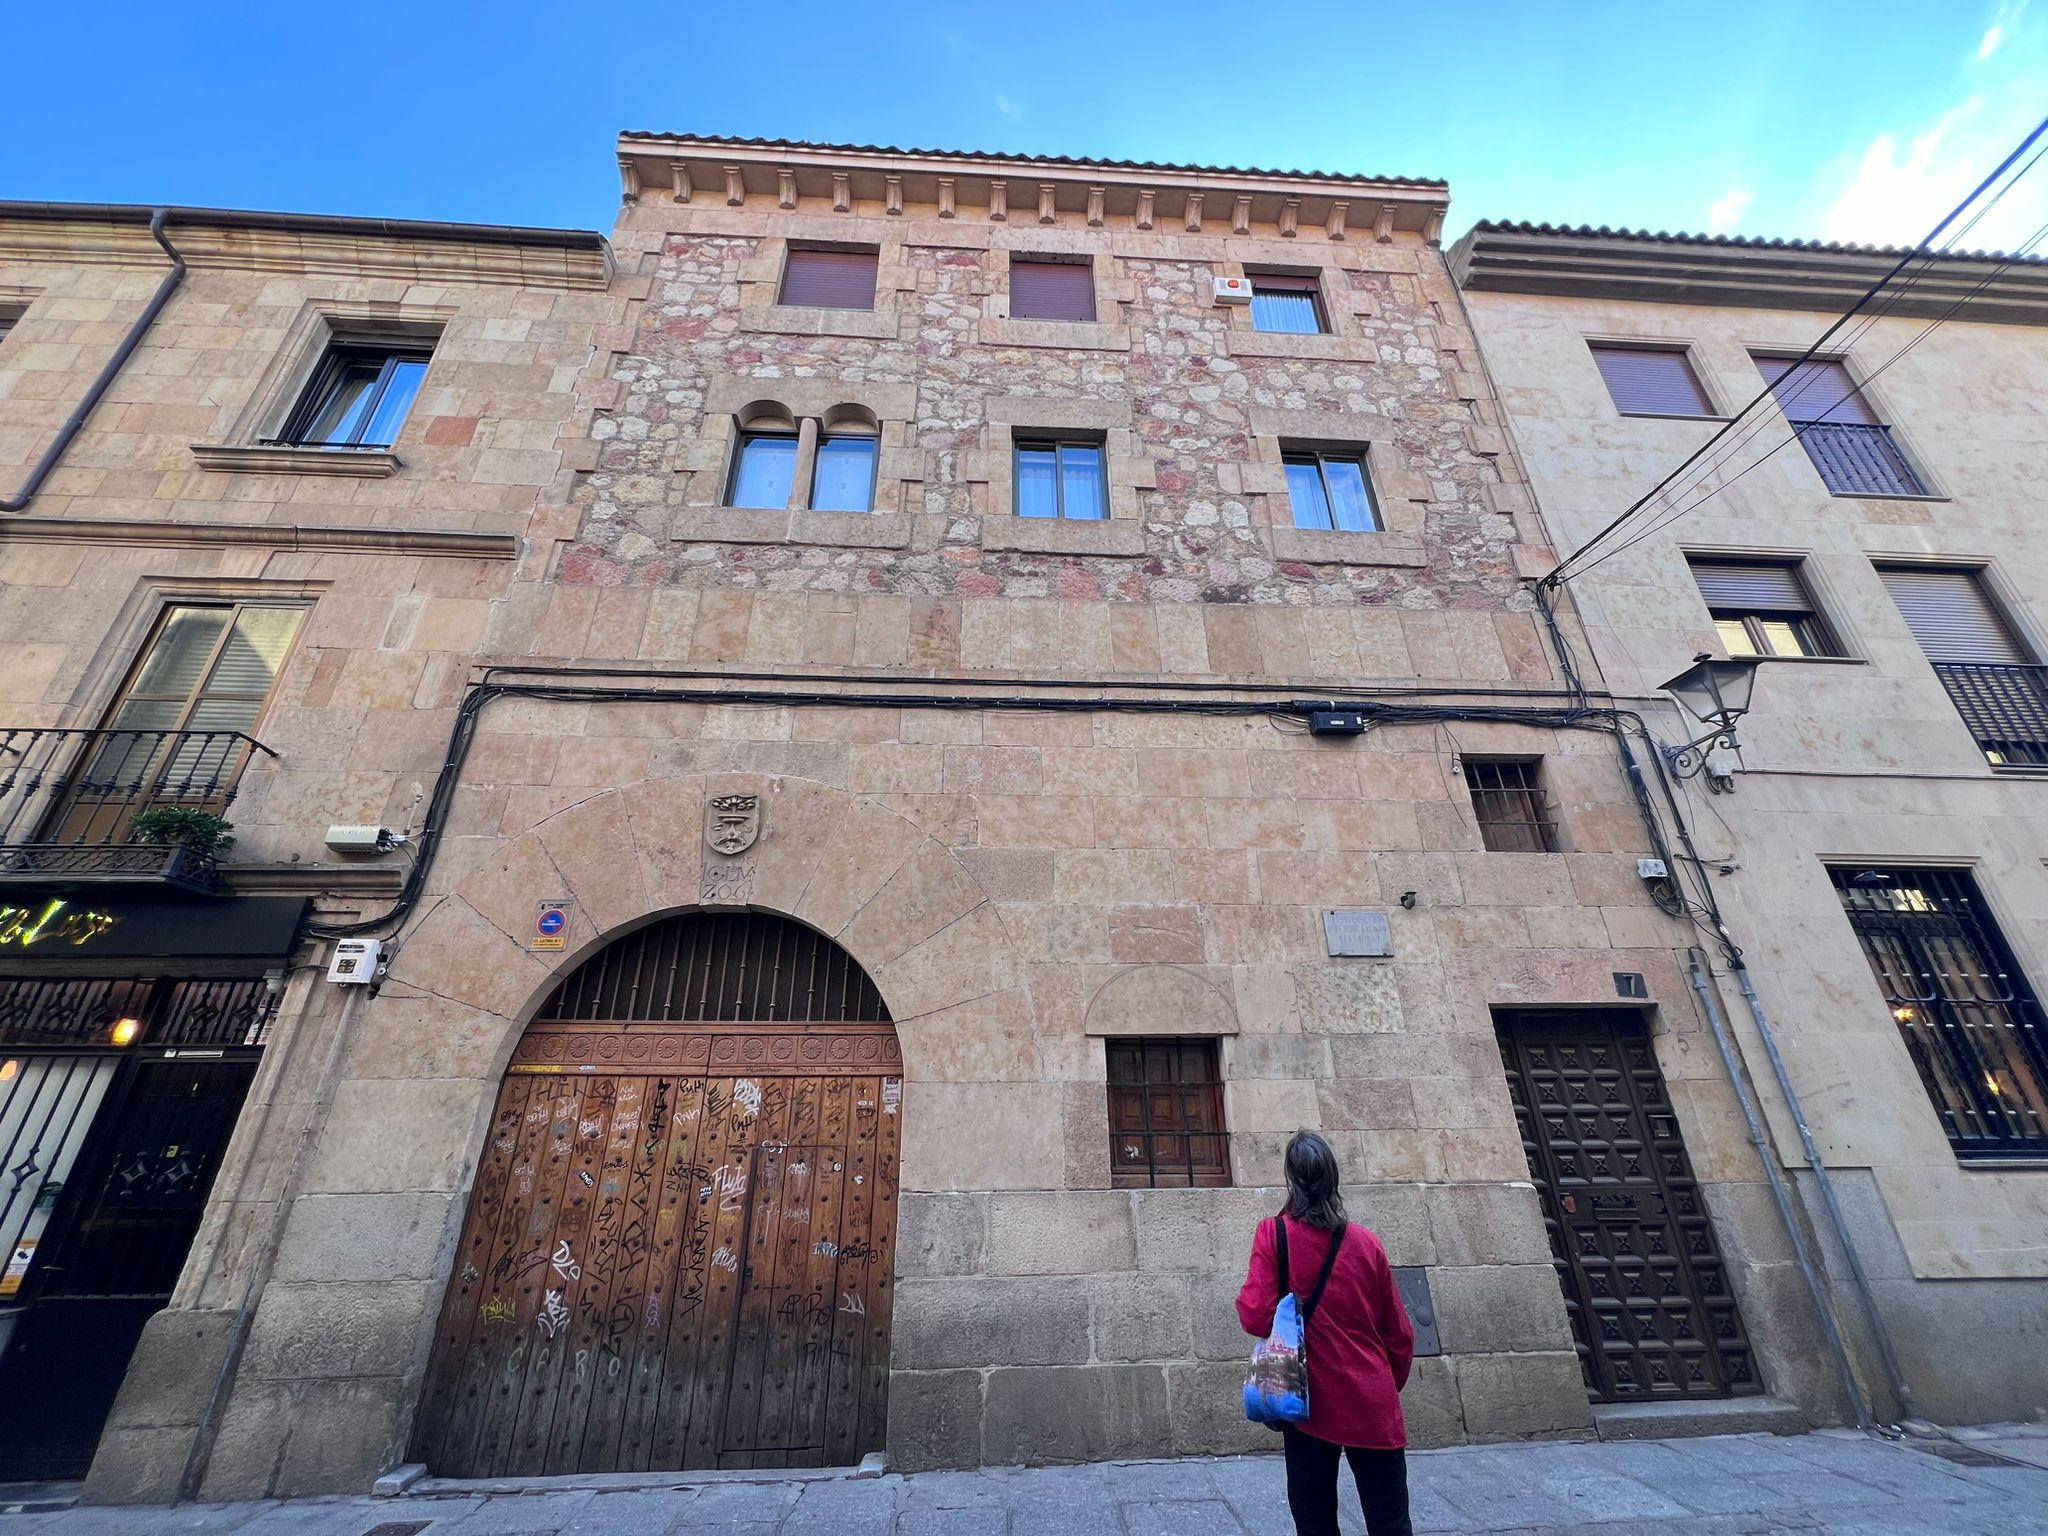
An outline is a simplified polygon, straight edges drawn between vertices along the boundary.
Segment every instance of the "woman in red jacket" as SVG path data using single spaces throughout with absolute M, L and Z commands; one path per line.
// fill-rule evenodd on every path
M 1322 1136 L 1304 1129 L 1290 1139 L 1284 1157 L 1289 1196 L 1284 1214 L 1258 1225 L 1247 1279 L 1236 1304 L 1243 1329 L 1260 1339 L 1270 1334 L 1281 1292 L 1274 1228 L 1285 1220 L 1291 1282 L 1298 1297 L 1312 1286 L 1332 1243 L 1340 1245 L 1326 1287 L 1305 1331 L 1310 1413 L 1300 1424 L 1283 1426 L 1289 1502 L 1299 1536 L 1338 1536 L 1337 1475 L 1340 1456 L 1349 1460 L 1371 1536 L 1411 1536 L 1405 1464 L 1406 1433 L 1398 1394 L 1409 1376 L 1414 1335 L 1383 1247 L 1369 1229 L 1348 1227 L 1334 1154 Z

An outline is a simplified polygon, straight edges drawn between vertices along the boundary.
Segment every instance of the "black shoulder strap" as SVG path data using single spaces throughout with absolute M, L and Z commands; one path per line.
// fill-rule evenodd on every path
M 1278 1286 L 1280 1294 L 1285 1295 L 1291 1290 L 1289 1252 L 1284 1216 L 1277 1216 L 1272 1220 L 1275 1230 Z
M 1348 1228 L 1348 1224 L 1340 1223 L 1333 1231 L 1328 1249 L 1313 1290 L 1300 1306 L 1304 1329 L 1318 1306 L 1334 1266 L 1336 1258 Z

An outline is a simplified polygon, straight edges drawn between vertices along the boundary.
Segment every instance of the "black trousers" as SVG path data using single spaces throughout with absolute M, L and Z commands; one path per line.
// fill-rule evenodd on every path
M 1404 1450 L 1344 1449 L 1289 1426 L 1283 1432 L 1289 1504 L 1299 1536 L 1339 1536 L 1337 1479 L 1340 1458 L 1349 1460 L 1366 1519 L 1368 1536 L 1412 1536 Z

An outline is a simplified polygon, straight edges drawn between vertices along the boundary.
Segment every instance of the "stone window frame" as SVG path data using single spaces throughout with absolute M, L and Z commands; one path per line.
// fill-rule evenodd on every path
M 17 330 L 40 293 L 39 289 L 0 284 L 0 347 L 4 347 Z
M 387 478 L 404 466 L 396 448 L 423 428 L 416 425 L 434 413 L 424 405 L 433 386 L 433 358 L 396 443 L 382 448 L 342 448 L 287 446 L 266 441 L 280 435 L 334 346 L 383 341 L 423 344 L 436 353 L 458 311 L 449 306 L 391 302 L 349 302 L 309 298 L 291 324 L 283 342 L 222 441 L 189 445 L 200 468 L 211 471 L 326 475 L 359 478 Z
M 318 602 L 333 586 L 330 581 L 256 578 L 144 577 L 130 589 L 84 667 L 83 676 L 63 712 L 72 726 L 98 725 L 107 718 L 140 665 L 144 651 L 165 613 L 177 605 L 265 604 L 302 607 L 306 613 L 284 666 L 280 669 L 265 707 L 266 715 L 276 703 L 288 669 L 321 646 L 310 638 Z
M 1359 331 L 1358 316 L 1376 312 L 1376 301 L 1369 295 L 1355 292 L 1349 280 L 1350 267 L 1335 258 L 1290 245 L 1263 251 L 1256 242 L 1236 242 L 1239 248 L 1213 264 L 1215 277 L 1255 278 L 1263 274 L 1315 278 L 1319 307 L 1328 331 L 1317 334 L 1260 331 L 1255 328 L 1249 302 L 1222 306 L 1227 316 L 1226 347 L 1231 357 L 1287 358 L 1378 363 L 1377 344 Z
M 1426 567 L 1424 530 L 1431 489 L 1426 477 L 1410 469 L 1387 421 L 1350 413 L 1297 411 L 1257 406 L 1251 408 L 1252 458 L 1242 466 L 1219 465 L 1225 493 L 1245 496 L 1255 533 L 1275 560 L 1298 563 Z M 1372 532 L 1294 528 L 1284 462 L 1285 453 L 1309 451 L 1358 457 L 1384 527 Z
M 776 234 L 762 237 L 738 267 L 739 327 L 743 332 L 807 336 L 833 336 L 893 340 L 899 336 L 900 295 L 916 289 L 916 273 L 906 259 L 906 243 L 901 228 L 872 221 L 845 222 L 827 218 L 810 217 L 789 219 Z M 790 246 L 876 252 L 876 284 L 872 310 L 831 309 L 778 303 Z
M 678 446 L 671 459 L 683 502 L 671 516 L 670 537 L 676 541 L 751 544 L 798 544 L 853 548 L 908 548 L 913 533 L 913 508 L 926 475 L 923 455 L 915 443 L 916 385 L 757 378 L 721 374 L 708 387 L 702 425 L 696 437 Z M 872 511 L 820 511 L 810 508 L 818 440 L 832 431 L 869 432 L 879 439 Z M 799 443 L 789 507 L 779 509 L 737 508 L 728 503 L 741 435 L 750 430 L 794 431 Z
M 982 446 L 961 454 L 961 474 L 980 522 L 983 549 L 1101 556 L 1142 555 L 1146 549 L 1140 492 L 1157 488 L 1156 464 L 1140 448 L 1129 403 L 1121 401 L 999 395 L 988 399 Z M 1092 521 L 1017 517 L 1014 510 L 1015 439 L 1063 433 L 1101 434 L 1105 446 L 1104 468 L 1108 494 L 1108 518 Z
M 1125 276 L 1118 258 L 1097 240 L 1045 231 L 1034 236 L 1014 235 L 1006 244 L 992 244 L 983 256 L 983 316 L 979 323 L 977 339 L 983 345 L 1129 352 L 1132 338 L 1126 311 L 1136 298 L 1136 282 Z M 1009 314 L 1011 261 L 1015 258 L 1086 258 L 1092 269 L 1097 319 L 1092 322 L 1066 322 L 1011 318 Z

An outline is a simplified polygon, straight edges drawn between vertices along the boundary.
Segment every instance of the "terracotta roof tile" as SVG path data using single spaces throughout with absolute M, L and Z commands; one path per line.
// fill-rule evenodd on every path
M 789 139 L 665 133 L 631 129 L 620 134 L 622 140 L 686 139 L 694 142 L 738 148 L 811 150 L 845 154 L 905 156 L 973 161 L 991 160 L 1081 169 L 1140 171 L 1221 176 L 1283 177 L 1367 185 L 1402 185 L 1448 187 L 1444 179 L 1428 177 L 1378 176 L 1364 174 L 1184 164 L 1131 160 L 1079 159 L 1061 156 L 829 143 Z
M 1700 234 L 1684 232 L 1657 232 L 1584 225 L 1557 225 L 1524 221 L 1481 220 L 1472 226 L 1471 235 L 1497 234 L 1543 236 L 1653 243 L 1702 245 L 1740 249 L 1800 251 L 1897 258 L 1910 254 L 1913 248 L 1793 239 Z M 2048 258 L 2040 255 L 2013 256 L 2003 252 L 1933 250 L 1926 254 L 1938 259 L 2048 264 Z

